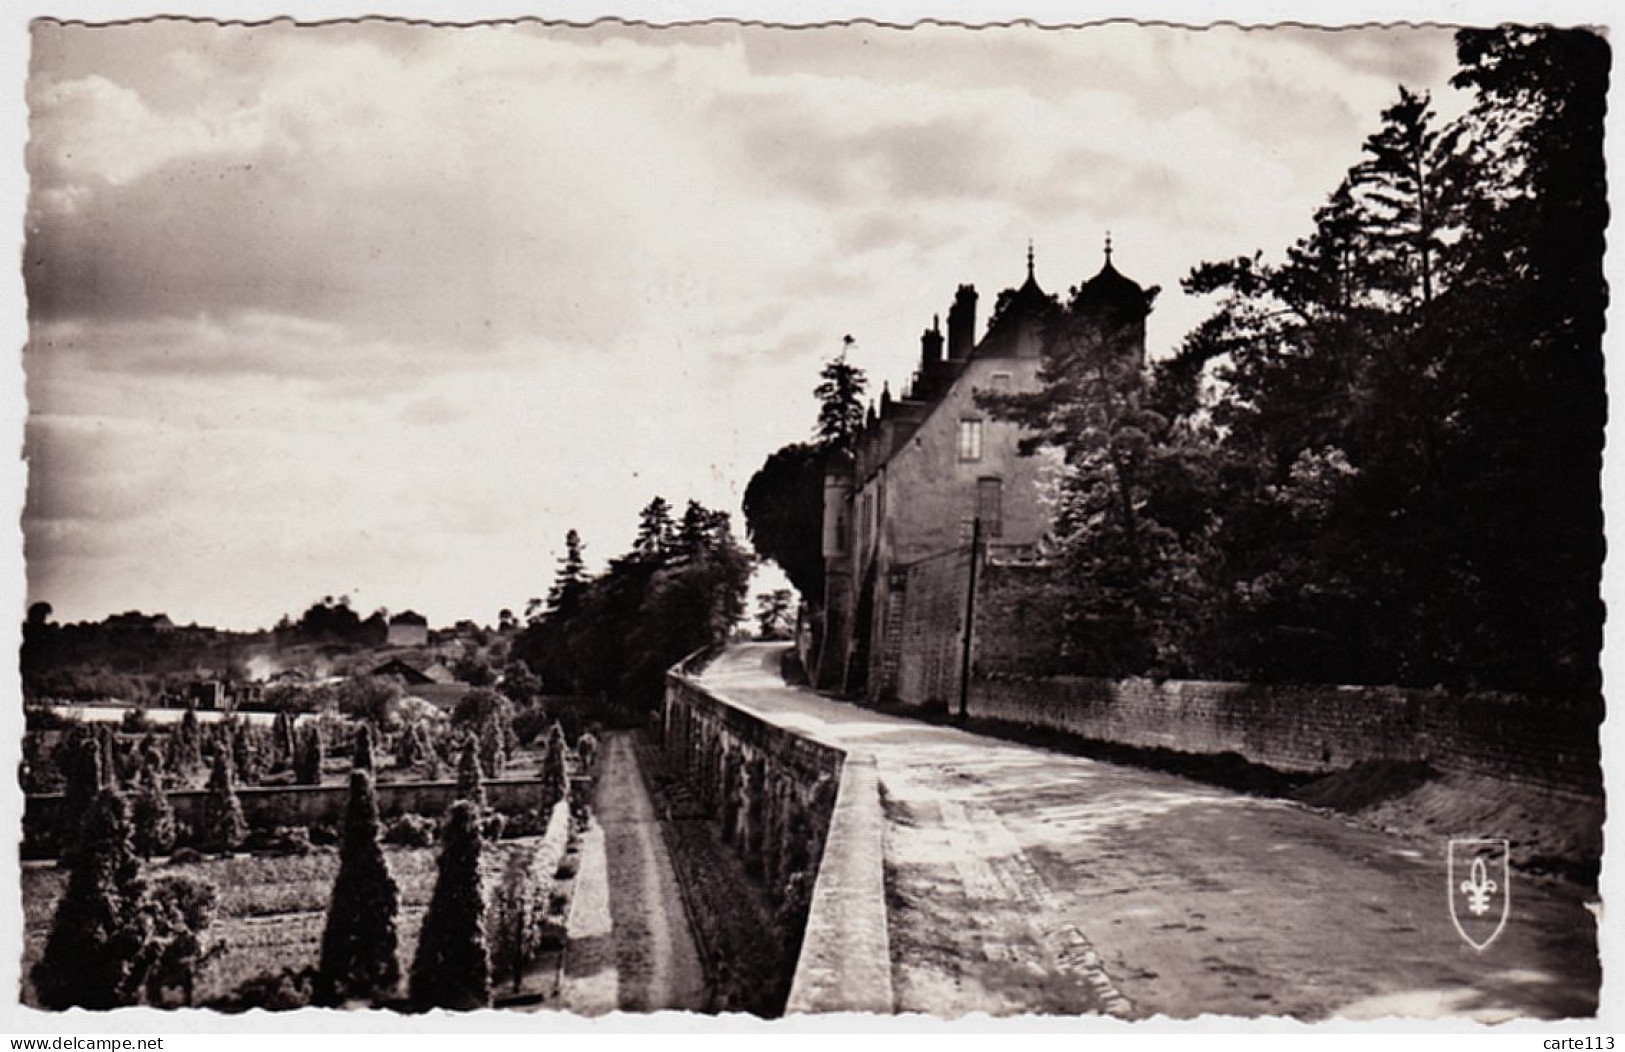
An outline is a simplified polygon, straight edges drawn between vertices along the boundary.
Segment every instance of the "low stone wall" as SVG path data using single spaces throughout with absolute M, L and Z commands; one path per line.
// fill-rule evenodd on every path
M 243 787 L 236 790 L 248 825 L 256 827 L 340 825 L 348 799 L 348 785 Z M 457 801 L 456 781 L 430 782 L 386 782 L 375 787 L 380 813 L 385 820 L 407 813 L 438 817 Z M 511 815 L 539 807 L 544 798 L 544 782 L 539 778 L 488 781 L 484 783 L 489 807 Z M 45 828 L 61 819 L 62 795 L 35 795 L 25 798 L 24 829 Z M 207 791 L 187 790 L 167 793 L 178 820 L 198 828 Z
M 802 947 L 786 1008 L 787 1013 L 858 1012 L 889 1014 L 895 1011 L 884 885 L 884 822 L 875 763 L 871 757 L 847 757 L 844 767 L 807 920 Z
M 669 673 L 664 706 L 665 749 L 686 771 L 703 804 L 720 819 L 723 838 L 739 849 L 748 869 L 778 897 L 792 876 L 814 872 L 823 848 L 844 756 L 839 750 L 788 731 L 728 704 L 683 673 Z
M 721 821 L 724 836 L 737 845 L 747 864 L 780 897 L 797 883 L 811 881 L 810 903 L 787 1012 L 869 1011 L 890 1013 L 893 1006 L 883 880 L 883 825 L 873 759 L 848 756 L 836 745 L 773 724 L 727 702 L 682 671 L 668 673 L 664 713 L 666 750 L 687 768 L 690 781 Z
M 968 695 L 971 718 L 1061 731 L 1092 740 L 1199 754 L 1235 753 L 1253 762 L 1288 772 L 1322 773 L 1370 760 L 1424 761 L 1441 770 L 1474 773 L 1573 795 L 1601 796 L 1600 737 L 1601 706 L 1495 694 L 1457 694 L 1383 687 L 1291 686 L 1199 681 L 1108 680 L 1073 677 L 976 679 Z

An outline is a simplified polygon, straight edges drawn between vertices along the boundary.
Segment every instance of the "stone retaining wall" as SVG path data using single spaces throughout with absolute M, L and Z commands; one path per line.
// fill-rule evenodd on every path
M 1322 773 L 1370 760 L 1424 761 L 1440 770 L 1489 775 L 1510 782 L 1587 797 L 1601 795 L 1600 705 L 1493 694 L 1456 694 L 1382 687 L 1293 686 L 1201 681 L 1109 680 L 1059 676 L 1033 679 L 985 678 L 972 681 L 968 711 L 972 718 L 1061 731 L 1094 740 L 1198 754 L 1233 753 L 1284 772 Z
M 810 902 L 787 1012 L 867 1011 L 889 1013 L 893 1008 L 883 880 L 883 826 L 873 759 L 847 756 L 840 748 L 765 720 L 730 703 L 679 669 L 668 673 L 664 712 L 665 746 L 671 756 L 688 770 L 689 780 L 720 820 L 724 836 L 738 847 L 747 865 L 780 899 L 797 883 L 811 882 Z

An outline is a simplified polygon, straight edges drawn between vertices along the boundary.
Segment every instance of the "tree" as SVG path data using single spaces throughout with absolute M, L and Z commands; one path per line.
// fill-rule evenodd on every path
M 373 753 L 373 737 L 371 725 L 363 723 L 357 727 L 351 765 L 353 771 L 366 771 L 371 773 L 376 771 Z
M 747 534 L 758 556 L 778 565 L 799 592 L 813 602 L 822 602 L 824 587 L 824 566 L 822 526 L 826 453 L 820 446 L 797 442 L 771 453 L 747 484 L 742 501 Z
M 674 538 L 675 528 L 671 515 L 671 507 L 663 498 L 657 495 L 640 511 L 639 522 L 634 542 L 633 557 L 646 561 L 658 562 L 670 547 Z
M 134 1002 L 140 979 L 135 967 L 143 942 L 138 910 L 142 891 L 139 863 L 131 844 L 127 809 L 123 797 L 112 789 L 100 791 L 86 816 L 83 848 L 73 854 L 67 885 L 55 913 L 42 955 L 30 973 L 40 1004 L 55 1011 L 75 1007 L 103 1010 Z
M 201 732 L 194 707 L 188 706 L 175 730 L 170 736 L 167 748 L 170 754 L 168 758 L 168 768 L 180 778 L 187 778 L 201 763 Z
M 160 773 L 153 765 L 144 769 L 141 784 L 131 805 L 133 849 L 141 855 L 149 857 L 168 853 L 174 847 L 175 833 L 175 820 L 174 811 L 162 786 Z
M 550 729 L 542 762 L 543 802 L 541 810 L 545 820 L 557 803 L 568 798 L 569 792 L 568 764 L 567 757 L 568 748 L 563 730 L 559 723 L 555 722 Z
M 366 675 L 349 677 L 338 688 L 338 706 L 341 713 L 370 723 L 380 731 L 393 729 L 399 723 L 399 705 L 403 692 L 399 683 L 392 678 Z
M 93 810 L 93 805 L 103 788 L 101 769 L 101 750 L 96 739 L 81 731 L 75 736 L 65 738 L 58 746 L 55 759 L 64 781 L 63 812 L 66 826 L 61 835 L 61 858 L 68 859 L 83 845 L 88 834 L 86 824 Z
M 471 802 L 483 812 L 487 804 L 480 761 L 473 736 L 469 736 L 464 742 L 459 763 L 457 777 L 457 799 Z
M 850 450 L 864 422 L 863 396 L 867 388 L 867 380 L 863 371 L 850 363 L 846 357 L 856 341 L 849 335 L 844 337 L 841 353 L 823 366 L 820 382 L 813 391 L 820 404 L 816 434 L 820 446 L 827 450 Z
M 778 589 L 771 592 L 758 594 L 756 616 L 760 638 L 770 640 L 787 638 L 793 623 L 792 596 L 788 589 Z
M 401 898 L 379 842 L 379 815 L 371 775 L 362 769 L 351 772 L 339 871 L 335 879 L 323 935 L 319 968 L 328 997 L 336 1003 L 351 999 L 368 999 L 388 996 L 396 987 L 399 980 L 396 922 Z
M 528 706 L 537 700 L 544 690 L 542 680 L 532 672 L 528 664 L 522 659 L 513 659 L 506 664 L 496 686 L 498 691 L 506 697 L 516 706 Z
M 507 750 L 502 729 L 494 724 L 486 724 L 480 734 L 480 758 L 485 775 L 492 779 L 498 779 L 502 777 L 507 760 Z
M 258 781 L 262 770 L 261 757 L 261 750 L 255 746 L 256 730 L 246 723 L 234 719 L 225 724 L 233 766 L 236 777 L 246 784 L 253 784 Z
M 565 538 L 565 554 L 560 559 L 554 582 L 550 588 L 546 602 L 546 612 L 566 618 L 573 616 L 578 609 L 589 580 L 584 562 L 584 546 L 576 529 L 569 529 Z M 658 524 L 650 528 L 657 531 L 653 536 L 658 539 Z
M 1350 173 L 1354 195 L 1370 223 L 1372 252 L 1364 264 L 1374 272 L 1376 289 L 1424 308 L 1432 302 L 1439 283 L 1438 266 L 1446 251 L 1445 235 L 1451 228 L 1456 202 L 1452 180 L 1458 168 L 1454 154 L 1459 126 L 1443 136 L 1437 129 L 1428 94 L 1414 94 L 1401 85 L 1398 101 L 1382 112 L 1383 128 L 1366 140 L 1363 149 L 1370 156 Z
M 304 727 L 299 739 L 299 747 L 295 762 L 295 781 L 301 785 L 321 785 L 325 756 L 324 744 L 319 726 L 313 722 Z
M 200 843 L 205 850 L 221 853 L 228 853 L 236 849 L 246 836 L 247 826 L 236 790 L 231 763 L 226 750 L 222 748 L 216 752 L 213 769 L 202 808 Z
M 466 800 L 453 805 L 444 828 L 436 882 L 424 920 L 410 976 L 410 998 L 417 1009 L 472 1010 L 490 1005 L 490 968 L 485 929 L 485 905 L 481 887 L 480 868 L 482 845 L 476 806 Z

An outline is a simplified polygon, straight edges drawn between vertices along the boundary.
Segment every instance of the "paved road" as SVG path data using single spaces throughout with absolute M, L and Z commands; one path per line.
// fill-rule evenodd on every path
M 1090 760 L 875 713 L 782 685 L 776 673 L 781 646 L 748 645 L 729 649 L 703 675 L 707 685 L 762 716 L 876 756 L 887 814 L 888 915 L 898 1010 L 953 1016 L 969 1012 L 1106 1012 L 1123 1016 L 1288 1015 L 1301 1019 L 1453 1016 L 1486 1021 L 1595 1015 L 1599 980 L 1595 920 L 1573 890 L 1515 874 L 1509 928 L 1484 953 L 1476 952 L 1457 936 L 1448 913 L 1443 835 L 1437 845 L 1390 837 L 1287 802 L 1247 797 L 1165 774 Z
M 599 763 L 599 782 L 595 806 L 596 824 L 602 828 L 620 1008 L 627 1011 L 700 1010 L 705 1007 L 707 991 L 703 969 L 691 934 L 672 865 L 629 739 L 622 733 L 608 736 Z

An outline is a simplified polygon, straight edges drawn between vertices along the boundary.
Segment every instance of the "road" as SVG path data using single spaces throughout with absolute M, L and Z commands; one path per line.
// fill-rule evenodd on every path
M 705 1008 L 707 991 L 703 968 L 688 924 L 674 871 L 631 744 L 625 733 L 608 735 L 601 754 L 595 808 L 596 821 L 603 833 L 620 1009 L 627 1011 L 698 1010 Z
M 781 645 L 745 645 L 725 651 L 702 675 L 706 685 L 766 719 L 809 731 L 876 758 L 886 811 L 888 909 L 897 1009 L 938 1015 L 1103 1012 L 1130 1018 L 1214 1014 L 1297 1018 L 1466 1017 L 1485 1022 L 1595 1015 L 1600 980 L 1594 919 L 1574 889 L 1515 874 L 1508 928 L 1485 952 L 1475 951 L 1457 935 L 1448 912 L 1445 834 L 1434 844 L 1391 837 L 1285 801 L 1253 798 L 1154 771 L 1119 766 L 877 713 L 783 685 L 777 673 Z

